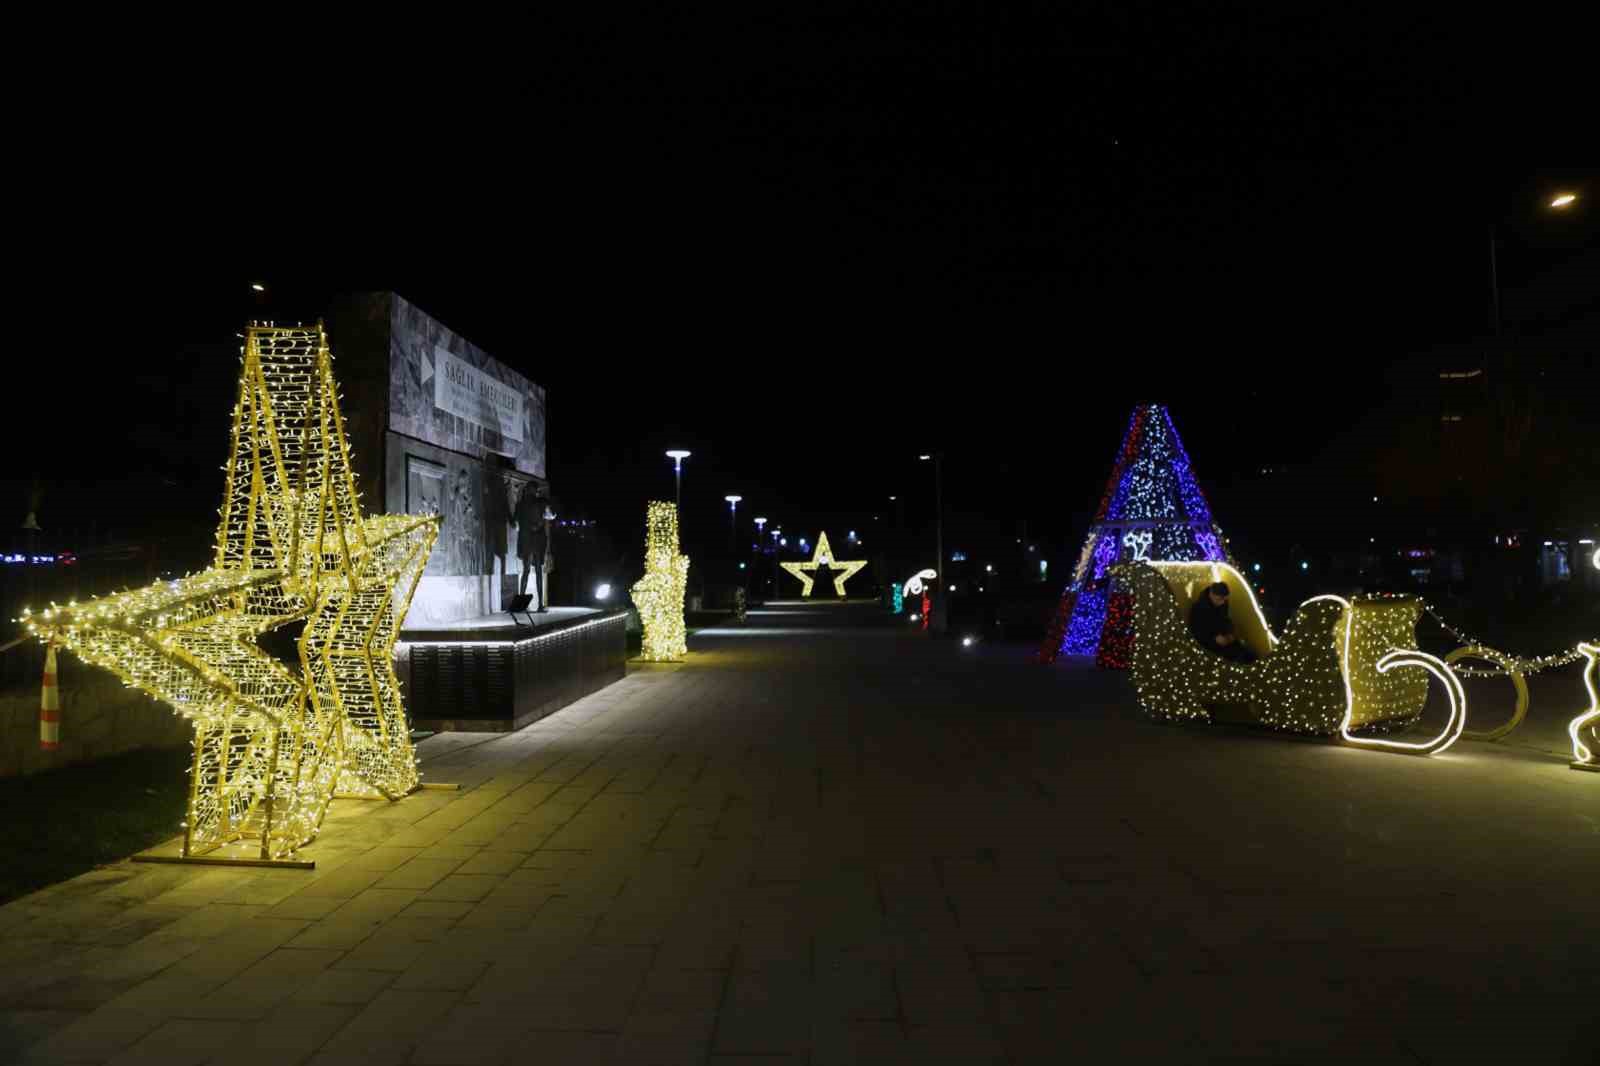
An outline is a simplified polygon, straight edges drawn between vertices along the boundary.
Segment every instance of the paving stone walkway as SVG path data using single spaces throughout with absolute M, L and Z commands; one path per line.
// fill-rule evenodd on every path
M 886 625 L 869 607 L 774 605 L 739 627 L 698 633 L 687 665 L 635 668 L 624 681 L 516 735 L 441 735 L 420 746 L 427 780 L 460 782 L 462 792 L 421 792 L 399 803 L 339 802 L 305 872 L 114 864 L 0 908 L 0 1061 L 134 1064 L 646 1064 L 1163 1062 L 1431 1064 L 1596 1062 L 1600 1025 L 1600 776 L 1569 772 L 1560 756 L 1560 726 L 1581 696 L 1575 672 L 1539 681 L 1533 719 L 1514 745 L 1465 744 L 1430 761 L 1269 735 L 1155 726 L 1138 718 L 1125 678 L 1075 664 L 1036 669 L 1018 647 L 959 648 Z

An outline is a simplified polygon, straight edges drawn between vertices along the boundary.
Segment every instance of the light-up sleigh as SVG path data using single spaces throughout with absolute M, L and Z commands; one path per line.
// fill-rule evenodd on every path
M 1278 635 L 1272 632 L 1243 576 L 1228 564 L 1205 562 L 1157 563 L 1136 562 L 1118 567 L 1115 575 L 1135 596 L 1132 671 L 1142 708 L 1153 718 L 1171 721 L 1247 721 L 1286 732 L 1341 737 L 1353 743 L 1423 753 L 1444 749 L 1458 737 L 1464 724 L 1465 702 L 1454 674 L 1443 663 L 1417 649 L 1415 629 L 1423 604 L 1413 597 L 1374 597 L 1351 600 L 1329 595 L 1303 602 Z M 1236 636 L 1259 656 L 1253 664 L 1234 663 L 1200 646 L 1188 626 L 1189 611 L 1210 585 L 1220 580 L 1229 587 Z M 1429 673 L 1445 684 L 1452 708 L 1450 722 L 1437 738 L 1416 744 L 1377 738 L 1418 722 L 1426 700 Z

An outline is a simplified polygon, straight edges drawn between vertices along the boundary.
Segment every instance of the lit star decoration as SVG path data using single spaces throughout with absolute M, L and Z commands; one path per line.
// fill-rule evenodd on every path
M 1597 672 L 1600 668 L 1600 644 L 1579 643 L 1578 650 L 1588 661 L 1583 678 L 1590 706 L 1569 723 L 1569 733 L 1573 747 L 1573 769 L 1600 770 L 1600 695 L 1596 688 Z M 1589 744 L 1583 742 L 1587 733 Z
M 679 661 L 686 655 L 686 632 L 684 616 L 684 600 L 690 559 L 679 552 L 677 509 L 673 503 L 653 501 L 648 504 L 644 577 L 631 588 L 632 597 L 639 612 L 643 630 L 642 659 L 654 662 Z
M 1132 563 L 1119 566 L 1119 578 L 1127 582 L 1135 597 L 1132 672 L 1141 705 L 1151 717 L 1173 721 L 1212 721 L 1212 706 L 1244 703 L 1261 724 L 1288 732 L 1369 739 L 1353 732 L 1400 729 L 1418 720 L 1426 698 L 1427 673 L 1393 670 L 1395 665 L 1421 665 L 1409 659 L 1384 661 L 1391 652 L 1415 653 L 1415 624 L 1422 608 L 1412 597 L 1365 597 L 1352 602 L 1326 595 L 1303 602 L 1279 635 L 1272 632 L 1241 573 L 1226 563 Z M 1216 580 L 1227 583 L 1240 610 L 1233 617 L 1236 635 L 1260 656 L 1253 664 L 1234 663 L 1199 646 L 1188 627 L 1189 609 Z M 1451 727 L 1458 735 L 1460 726 L 1453 714 Z
M 326 337 L 320 324 L 313 328 L 248 328 L 213 566 L 180 579 L 27 616 L 29 630 L 119 675 L 127 684 L 170 704 L 196 727 L 182 857 L 196 859 L 229 844 L 259 841 L 260 860 L 287 860 L 318 833 L 327 806 L 336 793 L 399 799 L 419 784 L 391 651 L 439 529 L 438 516 L 361 515 Z M 295 670 L 261 649 L 257 638 L 290 623 L 302 623 Z
M 1100 666 L 1125 668 L 1131 648 L 1131 603 L 1117 599 L 1111 589 L 1110 569 L 1122 561 L 1229 561 L 1226 547 L 1166 407 L 1149 404 L 1135 409 L 1088 535 L 1037 659 L 1047 664 L 1063 654 L 1095 655 Z M 1107 638 L 1113 647 L 1100 648 Z
M 865 567 L 866 561 L 840 561 L 833 558 L 825 530 L 820 534 L 812 559 L 808 562 L 783 562 L 778 565 L 802 582 L 802 597 L 811 597 L 814 585 L 812 574 L 822 567 L 826 567 L 834 572 L 833 582 L 836 592 L 841 599 L 846 596 L 845 581 Z

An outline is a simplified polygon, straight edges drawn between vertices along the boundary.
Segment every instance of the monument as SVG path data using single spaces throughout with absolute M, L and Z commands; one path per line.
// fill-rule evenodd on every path
M 388 513 L 438 513 L 439 539 L 404 619 L 398 649 L 415 729 L 501 731 L 526 725 L 624 676 L 626 611 L 550 605 L 548 576 L 561 562 L 553 557 L 549 523 L 555 514 L 547 463 L 547 392 L 520 369 L 501 361 L 394 292 L 346 296 L 329 308 L 329 326 L 346 390 L 345 421 L 363 481 Z M 510 355 L 525 369 L 534 357 L 526 351 Z
M 364 483 L 374 487 L 388 513 L 438 513 L 441 517 L 440 538 L 405 621 L 407 628 L 436 627 L 503 611 L 510 598 L 522 590 L 530 560 L 520 549 L 530 541 L 529 516 L 542 526 L 551 491 L 546 465 L 546 390 L 393 292 L 348 296 L 329 310 L 329 329 L 346 386 L 347 428 Z

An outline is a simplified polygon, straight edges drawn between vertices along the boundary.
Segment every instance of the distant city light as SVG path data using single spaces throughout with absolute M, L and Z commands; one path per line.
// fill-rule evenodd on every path
M 1302 561 L 1301 566 L 1302 571 L 1307 571 L 1309 568 L 1309 563 L 1305 561 Z
M 252 283 L 251 286 L 252 290 L 256 292 L 265 292 L 265 286 L 260 283 Z
M 1562 193 L 1554 197 L 1550 202 L 1550 206 L 1554 208 L 1563 208 L 1573 203 L 1576 199 L 1576 195 L 1572 193 Z
M 606 600 L 611 596 L 612 589 L 610 583 L 600 583 L 595 590 L 595 599 L 602 601 Z
M 962 638 L 961 644 L 964 648 L 973 646 L 975 639 L 972 635 L 967 635 Z

